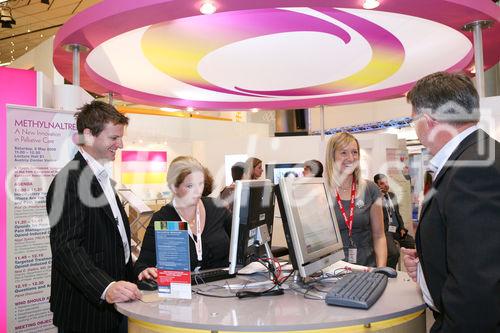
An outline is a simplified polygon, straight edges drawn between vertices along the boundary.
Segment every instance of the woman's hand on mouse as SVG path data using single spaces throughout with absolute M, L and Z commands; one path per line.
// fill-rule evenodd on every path
M 153 267 L 149 267 L 145 269 L 138 275 L 138 280 L 140 281 L 144 279 L 149 280 L 155 280 L 157 277 L 157 268 Z

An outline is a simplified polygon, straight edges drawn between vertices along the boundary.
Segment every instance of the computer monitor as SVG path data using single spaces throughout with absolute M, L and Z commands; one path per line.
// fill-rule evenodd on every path
M 236 182 L 234 197 L 229 259 L 229 272 L 233 274 L 240 268 L 261 257 L 270 255 L 270 245 L 273 227 L 274 211 L 274 186 L 270 180 L 241 180 Z M 266 244 L 269 248 L 266 252 Z
M 290 175 L 291 174 L 297 177 L 303 177 L 303 169 L 304 163 L 280 163 L 278 164 L 265 164 L 265 174 L 267 179 L 271 180 L 274 184 L 278 184 L 280 179 L 286 175 Z
M 335 214 L 333 201 L 324 179 L 304 177 L 305 178 L 282 178 L 276 192 L 291 262 L 294 269 L 298 271 L 301 277 L 304 278 L 344 258 L 343 244 Z

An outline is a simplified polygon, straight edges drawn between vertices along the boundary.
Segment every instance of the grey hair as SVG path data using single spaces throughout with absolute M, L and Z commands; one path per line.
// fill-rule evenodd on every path
M 427 76 L 417 81 L 415 85 L 407 94 L 407 101 L 411 103 L 416 114 L 426 113 L 438 121 L 452 123 L 475 122 L 480 120 L 479 96 L 470 78 L 462 74 L 442 72 L 438 72 Z

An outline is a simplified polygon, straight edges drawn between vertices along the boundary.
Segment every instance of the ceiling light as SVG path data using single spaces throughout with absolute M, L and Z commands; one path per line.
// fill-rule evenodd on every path
M 192 107 L 187 107 L 186 110 L 188 112 L 193 112 L 194 110 L 194 108 Z
M 260 110 L 257 108 L 252 108 L 251 111 L 252 113 L 256 113 Z
M 366 9 L 372 9 L 377 8 L 380 4 L 378 0 L 365 0 L 363 4 L 363 8 Z
M 215 4 L 211 1 L 207 1 L 204 1 L 200 8 L 200 12 L 205 15 L 207 15 L 215 13 L 217 8 L 216 8 Z

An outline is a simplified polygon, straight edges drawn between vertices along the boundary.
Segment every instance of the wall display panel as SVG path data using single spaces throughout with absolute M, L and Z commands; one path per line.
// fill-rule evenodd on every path
M 167 151 L 149 151 L 127 150 L 123 150 L 121 153 L 122 158 L 121 171 L 121 182 L 126 185 L 131 184 L 160 184 L 166 182 L 167 160 Z
M 45 206 L 47 190 L 53 178 L 64 165 L 73 157 L 77 150 L 73 140 L 76 128 L 73 112 L 60 111 L 22 107 L 8 106 L 7 111 L 7 236 L 8 260 L 7 267 L 8 319 L 8 332 L 57 332 L 52 323 L 52 314 L 49 309 L 51 265 L 52 258 L 49 238 L 50 228 Z

